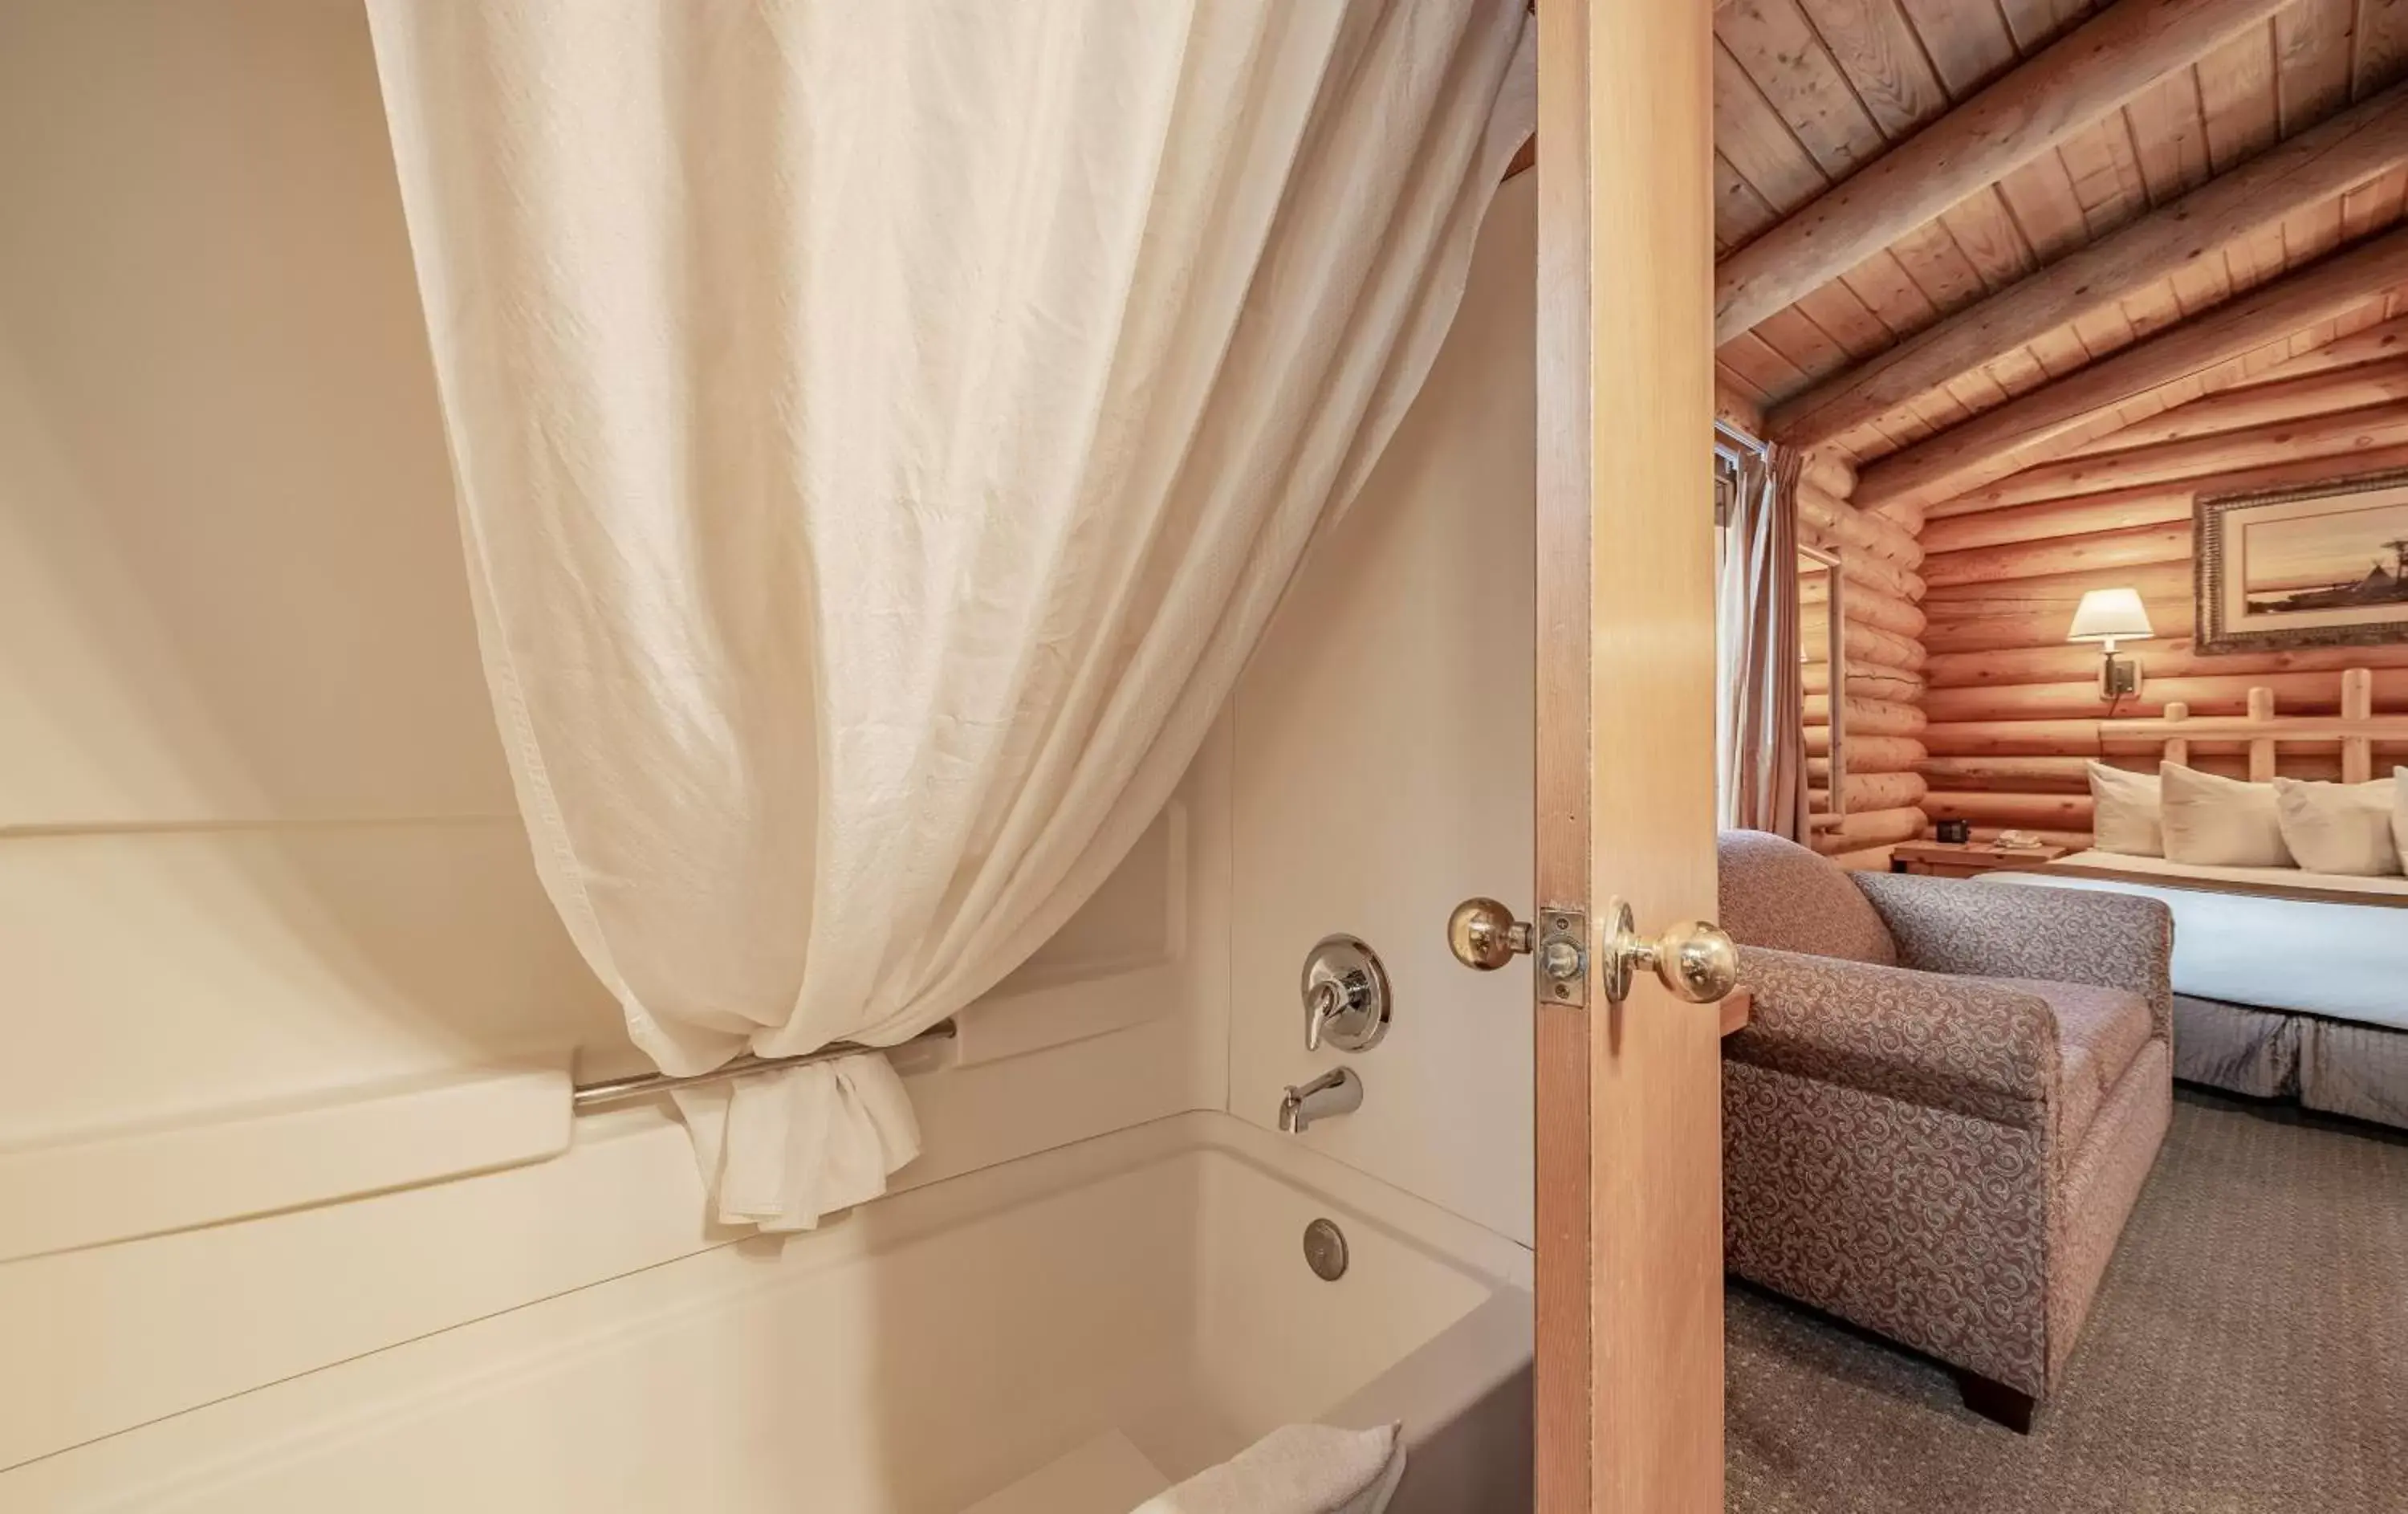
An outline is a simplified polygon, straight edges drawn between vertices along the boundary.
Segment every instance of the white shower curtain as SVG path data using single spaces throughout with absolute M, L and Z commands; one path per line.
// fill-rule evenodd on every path
M 1420 383 L 1456 302 L 1477 224 L 1532 112 L 1523 0 L 371 0 L 372 29 L 449 433 L 486 670 L 540 872 L 583 955 L 623 1004 L 635 1040 L 672 1074 L 849 1040 L 891 1045 L 967 1006 L 1043 943 L 1118 864 L 1185 770 L 1318 526 L 1353 495 Z M 908 1103 L 882 1056 L 866 1056 L 681 1095 L 720 1219 L 789 1229 L 875 1194 L 917 1147 Z

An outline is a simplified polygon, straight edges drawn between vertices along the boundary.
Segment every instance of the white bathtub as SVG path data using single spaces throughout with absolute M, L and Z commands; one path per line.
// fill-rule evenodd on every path
M 1412 1448 L 1398 1512 L 1528 1507 L 1528 1254 L 1514 1244 L 1226 1115 L 1184 1115 L 898 1195 L 783 1248 L 757 1241 L 721 1247 L 393 1347 L 142 1426 L 18 1470 L 0 1495 L 7 1508 L 262 1511 L 728 1511 L 933 1514 L 1035 1507 L 1012 1494 L 1053 1483 L 1039 1502 L 1051 1514 L 1118 1514 L 1154 1485 L 1183 1478 L 1290 1420 L 1363 1425 L 1401 1419 Z M 1340 1223 L 1351 1247 L 1347 1276 L 1326 1283 L 1306 1267 L 1300 1236 L 1322 1215 Z

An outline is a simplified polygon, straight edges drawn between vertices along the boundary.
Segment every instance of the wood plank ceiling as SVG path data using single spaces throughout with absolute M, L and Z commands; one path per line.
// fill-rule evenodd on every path
M 2408 77 L 2408 0 L 2295 0 L 2163 77 L 2042 152 L 1719 346 L 1719 372 L 1727 388 L 1761 407 L 1776 407 L 2107 236 Z M 2087 0 L 1726 0 L 1715 17 L 1717 256 L 1744 246 L 2104 10 Z M 2344 193 L 2306 204 L 2262 228 L 1831 437 L 1829 444 L 1863 463 L 1908 447 L 2408 218 L 2408 163 Z M 2372 289 L 2365 304 L 2300 331 L 2272 362 L 2408 310 L 2388 289 Z M 2124 406 L 2128 419 L 2214 387 L 2193 378 L 2160 403 Z

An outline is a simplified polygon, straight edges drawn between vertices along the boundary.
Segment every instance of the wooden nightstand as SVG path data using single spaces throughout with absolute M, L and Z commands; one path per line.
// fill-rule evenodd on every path
M 2031 867 L 2071 855 L 2074 848 L 2055 844 L 2002 850 L 1989 844 L 1960 844 L 1925 841 L 1900 844 L 1892 850 L 1891 872 L 1956 878 L 1972 877 L 1998 869 Z

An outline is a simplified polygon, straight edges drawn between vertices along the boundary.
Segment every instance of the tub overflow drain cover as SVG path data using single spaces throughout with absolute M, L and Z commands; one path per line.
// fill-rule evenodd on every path
M 1315 1274 L 1325 1280 L 1335 1281 L 1343 1276 L 1348 1266 L 1348 1246 L 1342 1232 L 1336 1223 L 1325 1217 L 1313 1220 L 1306 1227 L 1303 1236 L 1303 1251 L 1309 1265 Z

